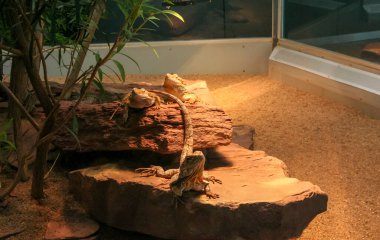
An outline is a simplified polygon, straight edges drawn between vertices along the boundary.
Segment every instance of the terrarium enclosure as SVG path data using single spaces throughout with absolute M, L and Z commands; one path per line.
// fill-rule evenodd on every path
M 95 0 L 13 1 L 0 0 L 0 113 L 0 239 L 272 239 L 379 239 L 380 130 L 380 1 L 374 0 L 158 0 Z

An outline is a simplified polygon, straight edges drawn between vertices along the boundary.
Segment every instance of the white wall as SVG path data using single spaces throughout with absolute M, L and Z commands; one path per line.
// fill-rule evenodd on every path
M 122 52 L 128 55 L 138 62 L 141 70 L 130 60 L 121 54 L 114 57 L 123 64 L 127 74 L 161 74 L 171 72 L 182 74 L 214 74 L 237 73 L 251 73 L 260 74 L 267 73 L 268 67 L 268 60 L 272 49 L 272 43 L 271 38 L 246 38 L 242 39 L 199 40 L 183 41 L 149 42 L 150 47 L 142 43 L 130 43 L 126 45 Z M 58 53 L 56 50 L 47 60 L 48 75 L 53 76 L 58 76 L 65 75 L 66 71 L 57 65 Z M 91 46 L 91 51 L 98 52 L 102 56 L 107 52 L 108 46 L 104 44 L 95 44 Z M 89 53 L 85 61 L 83 69 L 94 64 L 95 60 L 93 54 Z M 61 58 L 68 64 L 70 57 L 70 52 L 66 52 Z M 102 70 L 112 74 L 112 71 L 103 66 Z M 108 65 L 113 69 L 117 69 L 111 61 Z M 159 58 L 154 54 L 152 47 L 157 51 Z M 6 71 L 9 72 L 9 65 Z
M 306 91 L 312 92 L 319 95 L 333 99 L 349 106 L 355 107 L 373 117 L 380 119 L 380 75 L 365 71 L 319 57 L 314 56 L 297 51 L 277 46 L 272 53 L 270 57 L 269 68 L 269 76 L 274 79 L 282 81 Z

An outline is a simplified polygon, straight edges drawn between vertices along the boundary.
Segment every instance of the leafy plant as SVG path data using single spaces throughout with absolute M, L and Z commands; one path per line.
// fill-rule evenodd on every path
M 0 132 L 0 162 L 4 163 L 6 161 L 2 158 L 4 157 L 4 152 L 8 152 L 14 150 L 16 150 L 16 147 L 12 141 L 8 139 L 8 134 L 9 130 L 12 126 L 12 119 L 10 119 L 5 122 L 5 124 L 1 127 Z
M 8 139 L 8 134 L 9 130 L 12 126 L 12 119 L 7 120 L 9 121 L 4 122 L 6 123 L 1 127 L 0 132 L 0 173 L 1 171 L 1 170 L 7 163 L 5 159 L 5 156 L 9 154 L 6 154 L 13 150 L 16 150 L 16 147 L 13 142 Z M 1 181 L 0 183 L 0 189 L 1 187 Z
M 0 0 L 0 36 L 5 40 L 0 45 L 0 50 L 5 51 L 5 57 L 12 59 L 11 86 L 14 94 L 8 94 L 11 99 L 10 112 L 13 118 L 15 141 L 16 145 L 22 144 L 18 133 L 22 114 L 26 116 L 38 132 L 38 138 L 35 145 L 36 155 L 33 172 L 32 187 L 32 196 L 37 199 L 43 197 L 44 168 L 49 145 L 57 132 L 64 127 L 75 135 L 78 131 L 78 124 L 74 117 L 73 124 L 73 131 L 65 126 L 75 114 L 75 110 L 84 97 L 90 86 L 94 83 L 99 89 L 103 89 L 102 83 L 105 73 L 104 68 L 112 68 L 106 64 L 111 62 L 116 68 L 115 74 L 124 82 L 127 73 L 122 63 L 112 59 L 117 53 L 138 63 L 128 56 L 120 52 L 128 42 L 134 40 L 145 42 L 141 38 L 143 30 L 152 30 L 147 24 L 158 27 L 159 16 L 167 17 L 171 15 L 183 20 L 181 16 L 174 11 L 155 8 L 150 0 L 113 0 L 123 14 L 124 20 L 115 36 L 114 41 L 108 44 L 109 48 L 107 53 L 102 56 L 95 54 L 96 60 L 95 64 L 86 69 L 82 69 L 85 56 L 91 51 L 89 48 L 101 17 L 106 11 L 106 0 L 48 0 L 20 1 Z M 68 69 L 61 95 L 56 98 L 51 92 L 48 80 L 48 70 L 45 58 L 57 49 L 59 53 L 57 60 L 62 68 Z M 27 84 L 28 78 L 46 116 L 42 124 L 38 125 L 29 114 L 22 104 L 23 90 Z M 70 96 L 72 89 L 76 83 L 82 83 L 81 95 L 61 122 L 56 121 L 60 101 Z M 22 178 L 25 161 L 25 153 L 17 152 L 19 169 L 14 181 L 6 191 L 0 194 L 0 200 L 9 193 Z M 69 62 L 64 62 L 62 56 L 66 53 L 70 53 Z M 41 65 L 43 76 L 39 74 Z M 10 147 L 8 139 L 3 139 Z M 52 46 L 43 48 L 47 43 Z M 5 85 L 0 82 L 1 86 L 6 89 Z

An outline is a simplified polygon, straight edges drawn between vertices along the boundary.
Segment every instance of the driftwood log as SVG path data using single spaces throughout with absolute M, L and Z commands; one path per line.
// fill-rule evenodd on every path
M 183 146 L 183 136 L 184 130 L 182 116 L 179 108 L 177 104 L 170 104 L 162 105 L 159 109 L 151 108 L 140 110 L 130 110 L 127 122 L 124 122 L 123 116 L 124 108 L 118 108 L 118 103 L 114 102 L 97 104 L 83 102 L 78 107 L 75 115 L 79 123 L 79 130 L 78 135 L 79 143 L 69 131 L 62 129 L 54 142 L 54 144 L 67 151 L 89 152 L 90 151 L 113 151 L 136 150 L 148 150 L 163 154 L 168 154 L 180 152 Z M 232 128 L 232 121 L 221 108 L 210 105 L 202 104 L 186 104 L 191 116 L 194 130 L 194 149 L 200 149 L 211 148 L 220 145 L 227 145 L 231 142 Z M 63 119 L 73 105 L 73 101 L 62 101 L 60 108 L 59 119 Z M 195 84 L 205 98 L 209 97 L 206 85 L 199 81 Z M 148 89 L 152 88 L 156 89 L 160 89 L 153 86 L 142 85 Z M 123 93 L 127 92 L 130 87 L 123 86 Z M 111 120 L 110 118 L 116 109 L 116 113 Z M 71 129 L 71 121 L 67 126 Z M 133 84 L 134 88 L 139 85 Z M 211 99 L 206 102 L 213 101 Z

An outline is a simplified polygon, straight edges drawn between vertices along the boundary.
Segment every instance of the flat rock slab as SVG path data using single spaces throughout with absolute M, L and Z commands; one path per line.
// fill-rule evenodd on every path
M 252 127 L 248 125 L 233 125 L 232 128 L 232 143 L 235 143 L 245 148 L 252 150 L 254 150 L 254 145 L 255 129 Z
M 52 220 L 48 223 L 44 239 L 49 240 L 75 239 L 86 239 L 95 234 L 99 229 L 99 224 L 93 220 L 87 217 L 83 216 L 63 216 L 60 218 Z
M 286 166 L 281 160 L 267 155 L 261 151 L 251 151 L 234 144 L 218 147 L 207 154 L 207 161 L 208 174 L 222 180 L 223 184 L 211 184 L 212 192 L 219 194 L 220 198 L 209 200 L 206 196 L 191 192 L 186 193 L 184 197 L 185 204 L 176 207 L 173 200 L 173 196 L 168 187 L 168 181 L 157 177 L 142 177 L 134 172 L 133 164 L 128 161 L 117 164 L 109 164 L 70 172 L 70 186 L 74 195 L 95 219 L 113 227 L 130 231 L 134 231 L 167 239 L 280 239 L 298 236 L 311 220 L 318 214 L 326 210 L 327 206 L 327 195 L 317 186 L 311 183 L 288 177 Z

